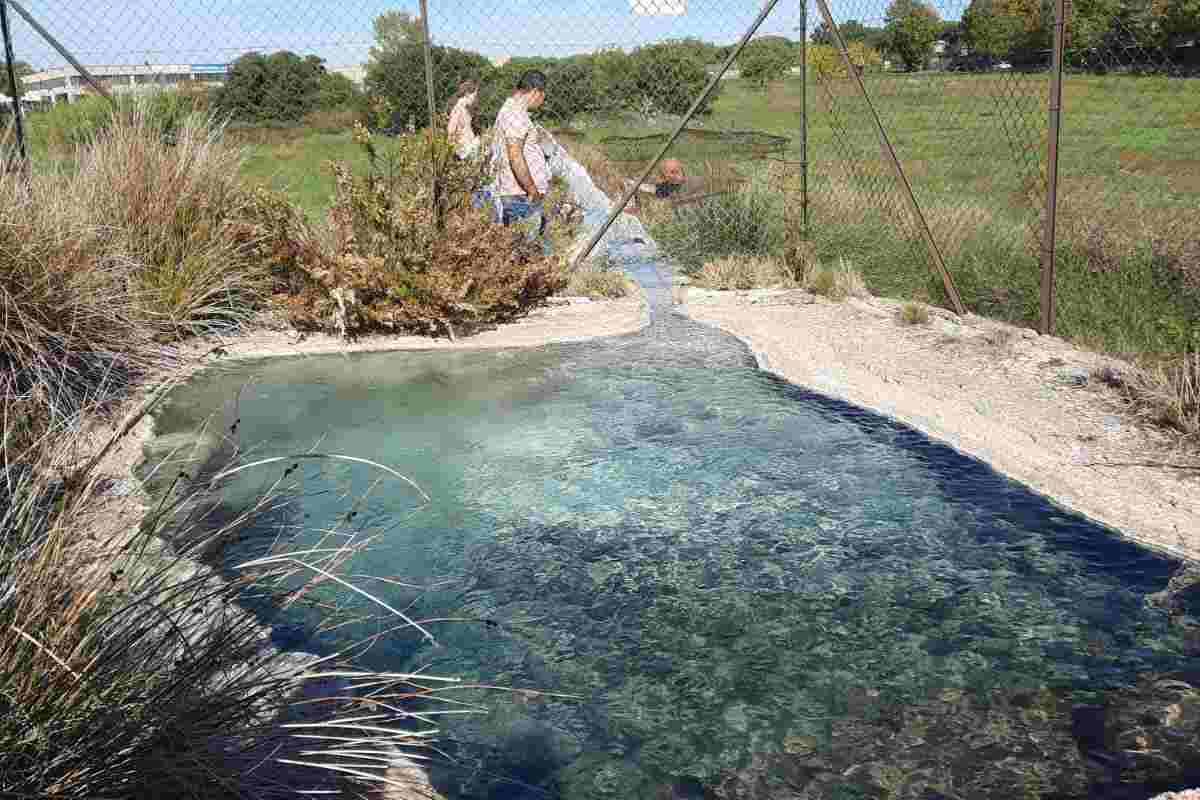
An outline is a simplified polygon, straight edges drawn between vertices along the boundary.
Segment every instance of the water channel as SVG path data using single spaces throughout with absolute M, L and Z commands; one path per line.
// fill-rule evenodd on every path
M 564 699 L 483 690 L 470 696 L 490 713 L 447 721 L 444 747 L 453 760 L 433 770 L 438 790 L 460 800 L 747 797 L 1146 797 L 1149 787 L 1195 777 L 1179 762 L 1124 790 L 1104 747 L 1088 745 L 1088 709 L 1144 706 L 1148 682 L 1200 672 L 1200 663 L 1147 594 L 1162 589 L 1177 565 L 1062 509 L 977 462 L 881 416 L 812 393 L 763 373 L 739 340 L 688 319 L 672 307 L 669 271 L 646 246 L 614 241 L 611 253 L 646 290 L 652 323 L 636 334 L 586 343 L 492 352 L 400 352 L 248 361 L 203 374 L 174 394 L 157 416 L 154 453 L 201 429 L 229 433 L 259 457 L 317 450 L 375 459 L 414 479 L 433 501 L 365 466 L 303 465 L 304 500 L 290 511 L 302 533 L 295 547 L 336 522 L 379 537 L 347 570 L 432 588 L 372 583 L 371 590 L 415 616 L 457 620 L 431 625 L 442 646 L 434 648 L 410 631 L 381 637 L 363 658 L 367 665 L 570 695 Z M 318 634 L 306 613 L 289 610 L 270 620 L 299 646 L 325 652 L 380 629 L 375 623 Z M 229 485 L 223 498 L 232 509 L 247 502 L 279 475 L 250 471 Z

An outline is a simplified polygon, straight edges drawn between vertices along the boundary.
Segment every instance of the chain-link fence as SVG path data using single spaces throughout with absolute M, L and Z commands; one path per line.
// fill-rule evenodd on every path
M 913 297 L 1047 327 L 1058 309 L 1058 331 L 1076 336 L 1108 326 L 1122 332 L 1101 342 L 1110 347 L 1177 349 L 1189 340 L 1198 290 L 1195 208 L 1200 205 L 1199 84 L 1200 23 L 1189 0 L 1063 4 L 1061 135 L 1055 135 L 1055 7 L 1007 0 L 775 0 L 503 0 L 430 0 L 392 4 L 376 0 L 297 4 L 274 0 L 182 0 L 156 5 L 112 1 L 10 0 L 11 54 L 22 84 L 34 156 L 45 149 L 47 109 L 99 92 L 122 94 L 171 87 L 220 87 L 218 104 L 254 144 L 250 175 L 296 191 L 314 208 L 329 191 L 319 159 L 339 156 L 353 116 L 395 133 L 427 125 L 431 107 L 443 126 L 464 80 L 480 82 L 473 127 L 485 131 L 525 70 L 538 67 L 548 78 L 546 103 L 535 115 L 620 208 L 641 217 L 670 259 L 692 274 L 723 258 L 753 256 L 773 262 L 791 279 L 811 280 L 815 265 L 858 269 L 873 292 Z M 316 134 L 253 135 L 252 129 L 280 130 L 316 120 Z M 13 150 L 15 131 L 8 125 L 3 147 Z

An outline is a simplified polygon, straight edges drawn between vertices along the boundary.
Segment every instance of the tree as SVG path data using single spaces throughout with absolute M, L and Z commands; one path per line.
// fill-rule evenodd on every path
M 634 73 L 633 87 L 634 101 L 648 106 L 659 113 L 682 115 L 687 111 L 709 82 L 706 66 L 689 48 L 672 43 L 658 43 L 637 48 L 632 54 Z M 707 113 L 720 90 L 719 85 L 709 98 L 706 104 L 699 109 L 700 113 Z
M 346 109 L 356 106 L 361 97 L 361 93 L 352 81 L 343 74 L 332 72 L 325 72 L 321 78 L 318 106 L 323 109 Z
M 415 16 L 405 11 L 388 11 L 375 18 L 373 22 L 373 27 L 376 44 L 369 50 L 369 56 L 372 60 L 379 54 L 389 53 L 410 45 L 420 45 L 424 38 L 423 24 L 419 16 Z
M 1200 0 L 1164 0 L 1162 12 L 1162 28 L 1169 44 L 1177 37 L 1195 36 L 1200 37 Z
M 231 66 L 224 86 L 217 92 L 216 103 L 218 110 L 237 119 L 254 122 L 297 122 L 318 107 L 325 70 L 322 60 L 315 56 L 302 57 L 290 51 L 279 51 L 268 56 L 258 53 L 248 53 L 238 58 Z
M 975 54 L 1000 59 L 1012 58 L 1016 53 L 1026 53 L 1048 48 L 1050 44 L 1050 28 L 1048 11 L 1040 0 L 972 0 L 962 19 L 963 41 Z
M 393 49 L 374 53 L 368 63 L 365 82 L 367 95 L 385 101 L 390 114 L 389 128 L 401 128 L 411 124 L 419 129 L 430 124 L 423 47 L 416 43 Z M 489 92 L 496 89 L 495 81 L 491 80 L 492 68 L 490 62 L 480 54 L 448 47 L 434 46 L 432 50 L 435 100 L 439 113 L 444 113 L 443 104 L 453 96 L 462 81 L 470 79 L 482 80 Z
M 918 0 L 894 0 L 885 13 L 885 27 L 888 49 L 904 63 L 907 70 L 913 71 L 924 67 L 929 57 L 934 43 L 941 29 L 941 20 L 936 10 L 931 6 Z
M 757 40 L 748 44 L 739 58 L 738 67 L 742 77 L 762 87 L 772 81 L 780 80 L 786 77 L 797 60 L 797 54 L 791 42 L 778 37 L 770 37 Z

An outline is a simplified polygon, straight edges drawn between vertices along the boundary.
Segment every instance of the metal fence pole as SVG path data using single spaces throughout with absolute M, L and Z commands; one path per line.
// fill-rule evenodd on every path
M 1056 224 L 1058 197 L 1058 170 L 1065 41 L 1065 0 L 1056 0 L 1051 79 L 1048 107 L 1047 176 L 1046 204 L 1041 257 L 1041 296 L 1040 333 L 1049 334 L 1054 332 L 1056 307 L 1055 294 Z
M 112 94 L 72 55 L 68 49 L 64 46 L 24 8 L 15 0 L 7 0 L 7 4 L 32 28 L 64 58 L 95 91 L 108 100 L 115 106 L 116 102 Z
M 853 79 L 872 116 L 880 141 L 881 148 L 890 165 L 913 215 L 914 219 L 934 261 L 955 311 L 960 315 L 966 313 L 961 298 L 925 218 L 916 199 L 911 186 L 858 70 L 850 57 L 844 37 L 834 20 L 826 0 L 816 0 L 825 24 L 835 39 L 849 77 Z
M 420 11 L 422 28 L 426 87 L 427 91 L 430 120 L 429 124 L 431 128 L 436 124 L 436 101 L 434 87 L 434 77 L 432 59 L 432 48 L 428 12 L 428 0 L 420 0 Z
M 580 267 L 628 204 L 644 182 L 648 180 L 662 159 L 678 139 L 687 125 L 703 104 L 710 96 L 728 69 L 736 60 L 750 40 L 777 5 L 780 0 L 768 0 L 756 19 L 746 31 L 737 45 L 677 125 L 674 131 L 636 182 L 631 185 L 622 198 L 614 207 L 603 225 L 598 229 L 574 263 L 575 267 Z
M 24 132 L 23 118 L 21 106 L 21 92 L 15 72 L 15 58 L 12 45 L 7 0 L 0 0 L 0 33 L 3 37 L 7 75 L 14 119 L 14 127 L 17 145 L 20 158 L 22 171 L 28 173 L 29 161 Z
M 807 10 L 808 0 L 800 0 L 800 30 L 801 34 L 800 47 L 801 103 L 801 159 L 800 163 L 801 174 L 802 237 L 806 242 L 809 238 L 808 146 L 807 59 Z

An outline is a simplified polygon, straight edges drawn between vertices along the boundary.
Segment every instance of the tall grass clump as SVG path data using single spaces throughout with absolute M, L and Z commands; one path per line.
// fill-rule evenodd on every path
M 618 299 L 631 295 L 635 289 L 633 284 L 620 267 L 610 262 L 606 257 L 590 259 L 582 264 L 574 267 L 570 270 L 567 283 L 562 293 L 570 296 L 583 297 L 594 299 Z
M 318 535 L 302 548 L 268 537 L 225 577 L 192 561 L 202 550 L 219 550 L 278 517 L 298 496 L 289 460 L 267 475 L 267 488 L 243 508 L 226 508 L 219 500 L 221 477 L 237 467 L 216 471 L 211 478 L 178 476 L 139 532 L 121 518 L 104 525 L 101 475 L 91 470 L 58 479 L 65 429 L 52 431 L 18 455 L 6 448 L 5 480 L 0 483 L 0 792 L 3 796 L 74 798 L 281 798 L 321 792 L 385 785 L 389 767 L 430 756 L 428 742 L 436 712 L 427 702 L 452 683 L 429 677 L 372 674 L 356 667 L 351 653 L 339 652 L 326 657 L 284 655 L 270 645 L 263 627 L 238 605 L 283 596 L 302 603 L 317 581 L 341 582 L 340 565 L 366 543 L 352 531 Z M 327 624 L 336 624 L 340 612 L 325 599 L 318 610 Z M 397 614 L 390 626 L 421 626 Z
M 1103 368 L 1098 376 L 1101 381 L 1119 390 L 1136 413 L 1149 422 L 1175 430 L 1194 440 L 1200 440 L 1200 352 L 1192 352 L 1182 356 L 1120 370 Z
M 30 140 L 35 152 L 60 158 L 73 156 L 77 148 L 88 144 L 115 124 L 129 120 L 135 115 L 142 118 L 142 125 L 154 131 L 156 135 L 170 141 L 193 115 L 206 113 L 209 107 L 207 91 L 201 88 L 193 89 L 182 87 L 155 90 L 138 96 L 116 95 L 114 103 L 99 96 L 84 96 L 71 103 L 55 104 L 46 109 L 33 112 L 27 117 Z
M 672 216 L 652 227 L 652 235 L 665 253 L 678 264 L 684 274 L 694 277 L 708 262 L 730 256 L 749 256 L 768 257 L 777 255 L 784 244 L 785 234 L 782 209 L 777 198 L 762 185 L 753 184 L 741 190 L 725 193 L 698 203 L 677 208 Z
M 193 118 L 180 128 L 173 144 L 164 143 L 147 114 L 137 111 L 120 117 L 77 152 L 75 170 L 35 171 L 27 184 L 16 175 L 0 175 L 0 304 L 4 306 L 5 324 L 0 330 L 0 360 L 4 368 L 4 390 L 62 420 L 71 416 L 103 385 L 112 391 L 169 358 L 165 345 L 181 337 L 239 326 L 259 302 L 264 281 L 256 250 L 257 234 L 246 220 L 250 201 L 237 184 L 238 154 L 221 145 L 218 126 L 208 119 Z
M 713 260 L 704 264 L 695 275 L 696 286 L 721 290 L 741 290 L 790 286 L 793 282 L 791 273 L 778 259 L 767 257 L 737 255 Z

